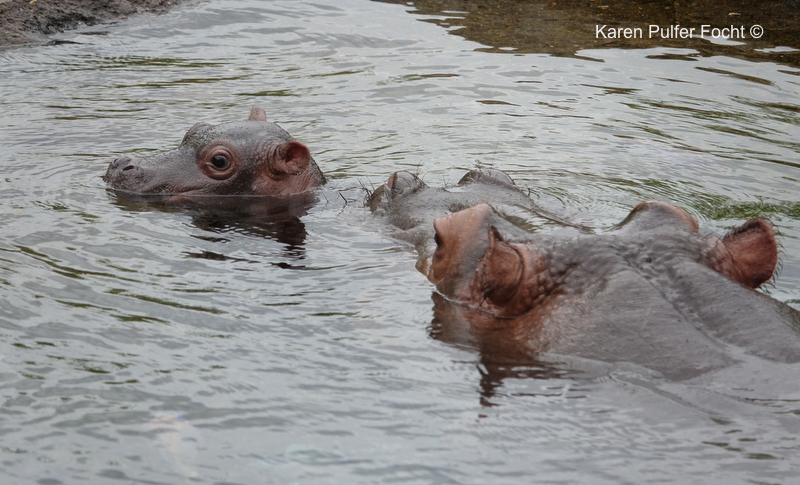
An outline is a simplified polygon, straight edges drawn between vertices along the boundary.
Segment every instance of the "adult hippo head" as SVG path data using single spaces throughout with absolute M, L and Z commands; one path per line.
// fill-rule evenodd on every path
M 685 379 L 728 366 L 748 356 L 790 363 L 800 362 L 800 313 L 754 289 L 772 279 L 779 256 L 772 225 L 764 219 L 752 219 L 722 238 L 699 236 L 697 221 L 685 211 L 664 202 L 646 202 L 638 205 L 622 223 L 606 231 L 565 237 L 551 234 L 526 232 L 501 217 L 486 203 L 435 220 L 436 251 L 421 267 L 450 306 L 449 318 L 467 322 L 467 329 L 447 331 L 465 341 L 457 343 L 519 351 L 520 345 L 533 354 L 544 352 L 590 358 L 610 362 L 631 362 L 652 369 L 671 379 Z
M 263 108 L 253 107 L 247 121 L 222 123 L 218 125 L 198 123 L 191 127 L 178 148 L 147 158 L 135 159 L 125 156 L 115 159 L 109 166 L 104 178 L 110 188 L 129 194 L 158 196 L 169 202 L 177 202 L 198 196 L 239 196 L 243 195 L 272 196 L 296 194 L 309 191 L 325 183 L 325 179 L 306 146 L 293 139 L 288 133 L 275 124 L 268 122 Z

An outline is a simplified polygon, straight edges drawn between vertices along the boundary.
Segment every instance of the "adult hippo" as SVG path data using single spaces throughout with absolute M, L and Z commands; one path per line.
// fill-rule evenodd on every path
M 325 178 L 305 145 L 295 140 L 276 124 L 267 121 L 265 110 L 254 106 L 247 121 L 213 124 L 197 123 L 189 129 L 178 148 L 148 158 L 138 159 L 122 156 L 110 163 L 104 178 L 110 188 L 127 194 L 157 196 L 167 202 L 180 202 L 200 196 L 278 196 L 304 193 L 324 184 Z
M 435 251 L 422 253 L 419 268 L 434 283 L 441 298 L 435 298 L 437 327 L 443 340 L 506 356 L 566 355 L 610 362 L 630 362 L 653 370 L 672 380 L 688 379 L 732 365 L 744 359 L 758 358 L 785 363 L 800 363 L 800 312 L 755 290 L 772 278 L 779 258 L 772 224 L 763 219 L 752 219 L 722 238 L 699 236 L 697 220 L 683 210 L 666 203 L 653 201 L 639 204 L 622 223 L 603 231 L 527 231 L 485 202 L 452 214 L 448 204 L 437 206 L 441 216 L 433 222 Z M 391 206 L 395 208 L 413 207 L 410 196 L 397 192 Z M 437 208 L 426 203 L 429 213 Z

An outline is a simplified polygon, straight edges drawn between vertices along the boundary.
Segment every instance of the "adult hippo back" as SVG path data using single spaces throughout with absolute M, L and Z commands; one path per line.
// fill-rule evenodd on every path
M 652 369 L 673 380 L 684 380 L 730 366 L 749 356 L 784 363 L 800 363 L 800 312 L 754 289 L 771 279 L 779 258 L 772 225 L 763 219 L 752 219 L 723 238 L 699 236 L 697 221 L 685 211 L 664 202 L 640 203 L 621 224 L 601 233 L 566 237 L 526 232 L 503 219 L 487 203 L 435 220 L 437 248 L 423 269 L 440 294 L 460 308 L 453 313 L 470 327 L 460 335 L 466 342 L 480 347 L 506 345 L 510 353 L 550 353 L 590 358 L 610 362 L 630 362 Z
M 276 124 L 268 122 L 263 108 L 253 107 L 247 121 L 214 124 L 198 123 L 191 127 L 178 148 L 148 158 L 134 159 L 126 156 L 120 157 L 110 163 L 104 178 L 110 188 L 127 194 L 157 196 L 167 202 L 178 202 L 201 196 L 281 196 L 307 192 L 325 183 L 325 178 L 305 145 L 295 140 Z

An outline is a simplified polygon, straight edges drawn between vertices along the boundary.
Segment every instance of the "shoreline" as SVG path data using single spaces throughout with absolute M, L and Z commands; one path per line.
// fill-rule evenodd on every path
M 51 42 L 49 35 L 77 28 L 86 25 L 109 23 L 126 18 L 130 15 L 147 12 L 163 13 L 184 0 L 0 0 L 0 48 L 46 44 Z

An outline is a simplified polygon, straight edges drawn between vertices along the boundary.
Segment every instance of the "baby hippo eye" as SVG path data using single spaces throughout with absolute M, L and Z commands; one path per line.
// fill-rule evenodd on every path
M 438 247 L 442 245 L 442 241 L 440 236 L 439 236 L 438 232 L 435 232 L 434 239 L 434 240 Z
M 235 175 L 240 167 L 240 157 L 235 147 L 224 141 L 216 140 L 210 143 L 197 154 L 197 163 L 204 175 L 216 180 L 225 180 Z
M 229 160 L 226 156 L 222 155 L 216 155 L 211 158 L 211 163 L 216 169 L 220 170 L 224 170 L 228 168 L 230 164 Z

